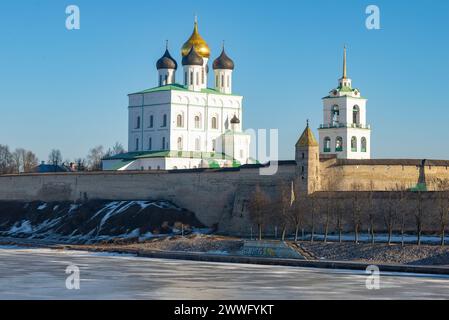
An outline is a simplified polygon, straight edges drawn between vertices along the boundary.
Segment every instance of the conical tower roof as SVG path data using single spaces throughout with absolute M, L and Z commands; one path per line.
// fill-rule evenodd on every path
M 318 143 L 312 131 L 309 126 L 309 124 L 307 121 L 307 126 L 306 128 L 299 139 L 296 145 L 298 147 L 303 147 L 318 146 Z

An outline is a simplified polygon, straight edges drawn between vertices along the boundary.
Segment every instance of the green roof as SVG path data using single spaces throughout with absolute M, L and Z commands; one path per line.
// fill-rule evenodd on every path
M 211 160 L 234 160 L 233 158 L 222 153 L 197 152 L 183 151 L 147 151 L 143 152 L 131 152 L 117 155 L 110 157 L 105 158 L 104 160 L 123 160 L 123 162 L 136 160 L 140 159 L 151 158 L 191 158 Z M 122 166 L 126 165 L 128 163 L 123 163 Z
M 346 86 L 340 86 L 333 90 L 332 91 L 336 90 L 337 92 L 344 93 L 351 93 L 356 91 L 360 93 L 360 90 Z M 347 96 L 348 95 L 336 96 L 332 96 L 330 95 L 325 97 L 322 99 L 338 98 Z M 352 97 L 350 98 L 360 99 L 364 99 L 364 97 L 360 96 L 358 97 Z
M 186 86 L 179 84 L 173 83 L 175 84 L 171 84 L 163 86 L 152 88 L 138 92 L 132 94 L 142 94 L 158 92 L 171 91 L 180 91 L 191 92 Z M 215 89 L 211 88 L 201 89 L 201 93 L 210 94 L 223 95 L 232 96 L 235 94 L 225 94 Z

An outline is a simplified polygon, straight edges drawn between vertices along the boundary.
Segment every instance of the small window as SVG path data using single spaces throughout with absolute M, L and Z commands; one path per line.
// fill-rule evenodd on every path
M 159 86 L 162 86 L 162 75 L 160 75 L 159 78 Z
M 163 117 L 163 120 L 162 127 L 167 127 L 167 117 L 166 113 Z
M 230 77 L 228 74 L 227 79 L 227 87 L 230 88 Z
M 178 128 L 182 128 L 183 126 L 183 117 L 181 114 L 177 116 L 177 126 Z
M 199 75 L 197 71 L 196 73 L 196 84 L 198 87 L 199 83 Z
M 361 142 L 361 152 L 367 152 L 367 139 L 364 137 L 362 137 Z
M 184 74 L 184 84 L 187 85 L 188 83 L 188 81 L 187 76 L 188 78 L 188 74 L 186 71 Z
M 351 151 L 353 152 L 357 152 L 357 139 L 356 137 L 352 137 L 351 140 Z
M 200 116 L 195 116 L 194 121 L 194 125 L 195 129 L 200 129 L 201 127 L 201 121 Z
M 154 126 L 154 116 L 152 115 L 151 114 L 149 124 L 149 128 L 153 128 Z
M 340 114 L 339 106 L 338 105 L 334 105 L 332 108 L 331 113 L 331 120 L 332 126 L 337 127 L 339 126 Z
M 205 84 L 205 72 L 203 67 L 202 72 L 202 84 Z
M 152 139 L 150 136 L 149 141 L 149 146 L 148 150 L 151 151 L 152 149 Z
M 182 151 L 183 149 L 183 141 L 182 137 L 179 137 L 177 141 L 177 143 L 178 151 Z
M 135 149 L 137 151 L 139 151 L 139 138 L 136 138 L 136 142 Z
M 331 141 L 330 137 L 326 137 L 325 139 L 324 137 L 324 150 L 322 150 L 326 153 L 332 152 L 331 151 Z
M 338 152 L 342 152 L 343 150 L 343 138 L 341 137 L 337 137 L 336 140 L 335 147 L 335 151 Z
M 190 72 L 190 85 L 193 85 L 194 83 L 194 73 L 192 72 Z
M 136 120 L 136 129 L 140 129 L 141 125 L 141 118 L 139 115 Z
M 218 128 L 218 124 L 217 117 L 212 117 L 212 129 L 217 130 Z
M 221 86 L 224 87 L 225 85 L 224 79 L 224 75 L 222 75 L 221 78 Z
M 166 139 L 164 136 L 162 139 L 162 150 L 165 150 L 166 148 Z

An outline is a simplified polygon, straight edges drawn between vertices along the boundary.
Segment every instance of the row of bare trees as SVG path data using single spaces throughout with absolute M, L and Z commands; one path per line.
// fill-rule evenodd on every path
M 73 161 L 69 160 L 64 161 L 61 151 L 57 149 L 51 150 L 48 157 L 47 163 L 56 166 L 62 166 L 62 165 L 75 168 L 79 171 L 98 171 L 102 169 L 102 160 L 103 158 L 112 156 L 126 152 L 123 146 L 117 142 L 114 146 L 105 151 L 104 146 L 98 146 L 90 149 L 86 158 L 77 158 Z M 0 144 L 0 174 L 13 174 L 33 172 L 38 165 L 39 161 L 36 155 L 31 151 L 19 148 L 11 152 L 8 146 Z
M 420 190 L 409 191 L 403 186 L 397 186 L 384 192 L 374 191 L 374 185 L 364 187 L 355 183 L 349 192 L 319 192 L 307 197 L 301 196 L 296 197 L 292 187 L 287 184 L 279 186 L 275 196 L 269 196 L 260 186 L 256 186 L 248 206 L 251 221 L 258 229 L 258 238 L 262 239 L 264 231 L 279 227 L 282 231 L 282 240 L 291 235 L 298 242 L 300 230 L 307 230 L 311 241 L 316 241 L 318 230 L 324 242 L 328 242 L 330 234 L 337 235 L 339 243 L 343 241 L 343 233 L 354 233 L 354 242 L 358 243 L 362 232 L 369 235 L 369 242 L 375 243 L 377 233 L 387 234 L 387 243 L 391 244 L 395 235 L 400 235 L 403 246 L 406 234 L 412 233 L 416 238 L 416 244 L 421 245 L 424 230 L 434 233 L 438 232 L 441 239 L 441 245 L 445 245 L 446 230 L 449 224 L 449 180 L 435 179 L 434 183 L 437 187 L 437 191 L 429 192 Z M 431 201 L 426 201 L 430 196 Z

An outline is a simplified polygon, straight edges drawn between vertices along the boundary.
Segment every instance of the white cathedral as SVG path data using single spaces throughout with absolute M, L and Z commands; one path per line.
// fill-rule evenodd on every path
M 157 61 L 158 79 L 158 87 L 135 93 L 129 95 L 128 153 L 117 155 L 103 160 L 103 170 L 167 170 L 209 168 L 236 167 L 254 162 L 250 157 L 250 135 L 243 133 L 242 128 L 243 115 L 242 108 L 243 96 L 233 95 L 232 82 L 234 63 L 227 55 L 223 47 L 221 54 L 213 63 L 214 77 L 214 88 L 208 88 L 210 49 L 208 45 L 199 33 L 196 19 L 193 33 L 187 42 L 182 46 L 182 84 L 176 82 L 177 61 L 169 54 L 168 45 L 165 54 Z
M 195 18 L 194 32 L 182 48 L 182 84 L 176 82 L 177 61 L 170 55 L 167 45 L 165 53 L 157 62 L 158 78 L 158 87 L 135 93 L 129 95 L 128 152 L 103 159 L 103 170 L 168 170 L 234 167 L 257 162 L 250 157 L 251 136 L 242 131 L 242 96 L 233 94 L 232 83 L 234 63 L 227 55 L 223 47 L 221 54 L 213 63 L 214 77 L 214 88 L 208 88 L 210 48 L 198 32 L 198 24 Z M 347 59 L 345 46 L 343 64 L 343 76 L 339 80 L 338 87 L 323 98 L 323 122 L 319 129 L 320 157 L 334 156 L 341 159 L 371 159 L 370 145 L 371 129 L 366 120 L 366 99 L 362 97 L 360 91 L 352 87 L 352 81 L 347 76 Z

